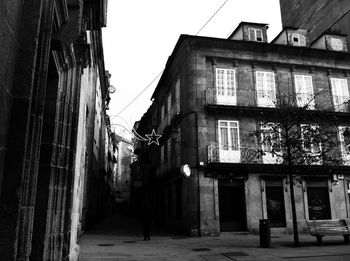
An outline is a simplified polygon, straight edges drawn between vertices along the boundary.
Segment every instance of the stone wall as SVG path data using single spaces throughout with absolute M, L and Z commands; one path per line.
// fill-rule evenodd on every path
M 50 0 L 46 1 L 2 1 L 0 5 L 0 30 L 1 36 L 0 53 L 3 58 L 0 63 L 0 102 L 2 110 L 0 122 L 0 232 L 2 236 L 0 240 L 0 254 L 4 260 L 77 260 L 77 255 L 69 256 L 70 252 L 75 251 L 76 236 L 70 248 L 71 231 L 76 235 L 78 231 L 77 218 L 78 207 L 73 203 L 72 190 L 76 191 L 76 175 L 82 175 L 74 170 L 75 160 L 83 161 L 76 157 L 76 148 L 82 158 L 87 156 L 82 151 L 85 146 L 92 147 L 92 142 L 77 144 L 84 141 L 77 134 L 82 128 L 78 121 L 79 117 L 85 118 L 85 106 L 79 106 L 80 97 L 81 73 L 83 68 L 93 61 L 103 77 L 105 72 L 100 50 L 102 46 L 99 29 L 90 50 L 86 42 L 85 25 L 82 16 L 84 8 L 100 8 L 100 4 L 84 6 L 84 1 L 65 1 Z M 105 191 L 99 191 L 101 196 L 97 198 L 103 208 L 107 198 Z M 102 76 L 101 80 L 101 93 L 106 96 L 106 83 Z M 97 168 L 106 164 L 100 162 L 105 156 L 97 159 Z M 71 219 L 72 204 L 75 208 L 75 216 Z M 88 71 L 92 79 L 97 71 Z M 98 131 L 104 133 L 105 122 Z M 95 21 L 95 27 L 105 23 Z M 96 176 L 103 178 L 103 174 L 98 171 Z M 105 110 L 100 114 L 105 118 Z M 91 14 L 90 10 L 86 10 L 86 14 Z M 92 85 L 92 89 L 96 90 L 96 85 Z M 85 173 L 87 179 L 91 178 Z M 94 117 L 89 121 L 94 122 Z M 102 181 L 99 186 L 103 187 Z M 86 104 L 91 102 L 85 100 Z M 88 55 L 87 51 L 93 54 Z

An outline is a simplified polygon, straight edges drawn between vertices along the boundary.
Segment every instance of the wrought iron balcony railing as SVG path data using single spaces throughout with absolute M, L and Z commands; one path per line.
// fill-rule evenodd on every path
M 213 88 L 207 88 L 206 93 L 206 105 L 238 105 L 251 106 L 272 107 L 276 107 L 276 93 L 273 91 L 266 91 L 244 90 L 238 90 L 234 89 L 230 90 Z
M 232 146 L 222 145 L 215 143 L 208 145 L 208 163 L 257 163 L 262 162 L 261 157 L 261 152 L 255 149 L 240 148 L 239 146 Z
M 213 88 L 206 88 L 206 105 L 223 105 L 257 107 L 268 107 L 272 108 L 280 106 L 284 106 L 282 104 L 294 105 L 300 107 L 305 107 L 310 110 L 315 110 L 317 100 L 318 105 L 326 110 L 341 112 L 350 112 L 350 97 L 335 95 L 333 97 L 333 107 L 327 108 L 323 106 L 329 102 L 329 97 L 317 97 L 309 93 L 300 93 L 287 95 L 279 95 L 272 91 L 241 90 L 234 89 L 230 90 Z
M 340 112 L 350 112 L 350 98 L 349 96 L 345 96 L 333 95 L 333 98 L 334 110 Z

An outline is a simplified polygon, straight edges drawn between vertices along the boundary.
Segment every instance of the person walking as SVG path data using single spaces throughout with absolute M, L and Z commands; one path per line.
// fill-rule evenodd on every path
M 141 215 L 142 228 L 143 232 L 144 239 L 145 241 L 150 240 L 151 227 L 152 221 L 152 212 L 151 208 L 150 203 L 147 197 L 146 196 L 143 200 Z

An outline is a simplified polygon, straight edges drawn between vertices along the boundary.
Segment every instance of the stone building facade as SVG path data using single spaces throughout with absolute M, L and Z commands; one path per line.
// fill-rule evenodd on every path
M 0 127 L 0 255 L 2 260 L 77 260 L 79 252 L 77 240 L 80 233 L 104 216 L 109 192 L 105 179 L 105 130 L 108 122 L 105 105 L 108 101 L 109 74 L 105 72 L 103 54 L 101 28 L 106 25 L 106 15 L 107 1 L 102 0 L 38 1 L 14 1 L 0 1 L 0 29 L 1 37 L 0 52 L 2 59 L 0 63 L 0 102 L 1 106 Z
M 350 30 L 349 26 L 350 20 L 350 2 L 346 0 L 329 0 L 323 1 L 311 0 L 280 0 L 282 23 L 283 27 L 293 27 L 305 29 L 309 31 L 309 38 L 311 42 L 313 41 L 326 31 L 331 31 L 341 33 L 347 35 L 347 39 L 348 49 L 350 46 Z
M 326 34 L 311 46 L 305 29 L 287 28 L 268 44 L 266 35 L 267 25 L 242 22 L 228 39 L 181 35 L 167 62 L 166 67 L 152 97 L 153 103 L 137 125 L 137 131 L 142 137 L 153 130 L 162 135 L 159 146 L 142 141 L 138 142 L 135 151 L 140 156 L 133 169 L 143 171 L 144 186 L 152 184 L 150 192 L 154 210 L 159 222 L 163 222 L 194 235 L 213 235 L 227 231 L 244 231 L 257 232 L 260 219 L 270 218 L 273 232 L 288 233 L 292 231 L 292 213 L 289 183 L 293 182 L 299 231 L 305 231 L 307 219 L 350 218 L 349 195 L 350 183 L 348 150 L 344 150 L 344 128 L 350 126 L 348 100 L 349 100 L 350 68 L 348 61 L 350 54 L 344 49 L 336 51 L 324 42 L 326 38 L 336 42 L 346 43 L 345 37 L 335 34 Z M 302 110 L 303 121 L 298 130 L 304 125 L 332 125 L 332 138 L 336 143 L 331 153 L 320 162 L 311 164 L 295 163 L 291 170 L 296 180 L 289 181 L 287 163 L 271 157 L 271 152 L 255 133 L 261 130 L 261 135 L 273 135 L 263 131 L 260 121 L 279 121 L 277 104 L 283 104 L 282 96 L 287 94 L 298 110 Z M 305 145 L 306 140 L 300 140 L 297 145 L 308 154 L 315 145 Z M 190 166 L 191 174 L 186 178 L 182 173 L 184 163 Z M 306 100 L 309 107 L 305 110 Z

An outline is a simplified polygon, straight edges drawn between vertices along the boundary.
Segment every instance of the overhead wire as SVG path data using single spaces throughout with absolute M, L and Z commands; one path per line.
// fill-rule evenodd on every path
M 164 71 L 166 69 L 164 69 L 159 73 L 157 75 L 144 89 L 135 97 L 118 113 L 115 115 L 113 116 L 116 117 L 126 110 L 132 103 L 136 101 L 136 99 L 142 95 L 153 83 Z M 223 4 L 220 5 L 220 6 L 213 14 L 204 24 L 198 31 L 195 35 L 196 36 L 201 32 L 216 15 L 226 4 L 229 0 L 225 0 Z

